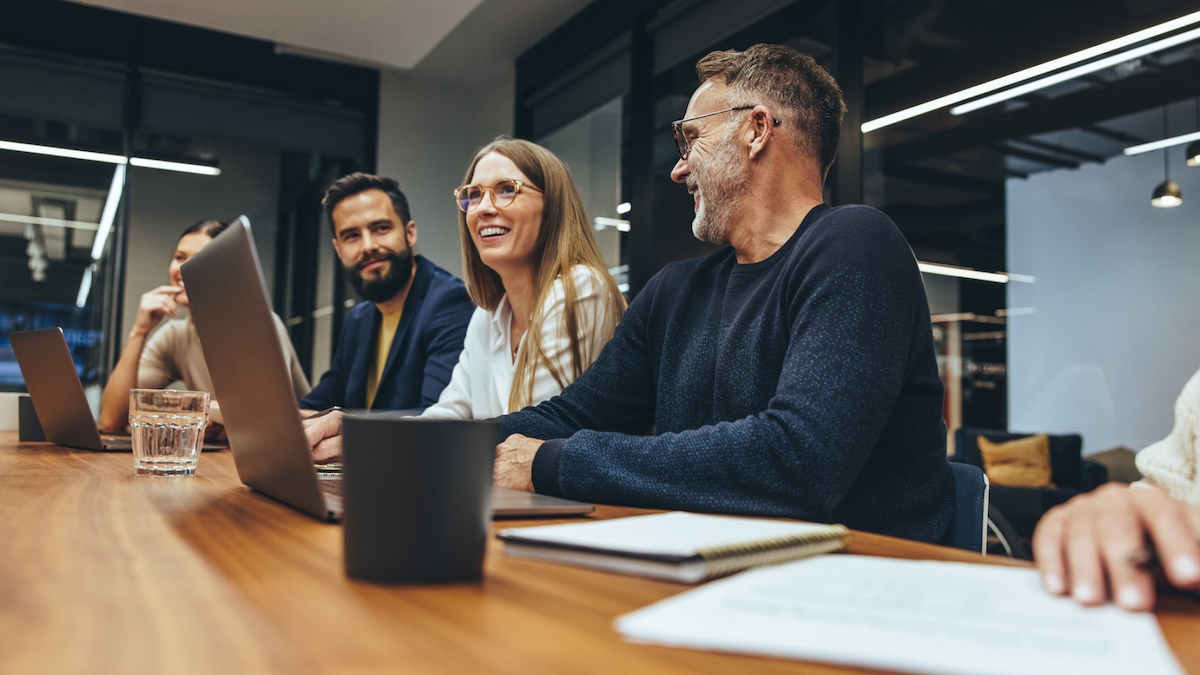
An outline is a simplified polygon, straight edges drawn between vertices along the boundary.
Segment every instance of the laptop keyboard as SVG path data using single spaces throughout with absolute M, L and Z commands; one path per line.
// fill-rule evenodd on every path
M 334 498 L 340 501 L 343 495 L 343 482 L 341 474 L 318 474 L 319 479 L 318 484 L 320 490 L 325 496 Z
M 592 505 L 540 495 L 533 495 L 522 492 L 493 487 L 492 494 L 493 517 L 503 518 L 553 516 L 585 515 L 595 509 Z M 318 472 L 318 485 L 335 519 L 340 519 L 342 510 L 343 488 L 343 473 Z

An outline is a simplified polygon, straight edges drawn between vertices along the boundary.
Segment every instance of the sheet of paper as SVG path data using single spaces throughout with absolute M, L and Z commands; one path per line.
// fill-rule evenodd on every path
M 545 542 L 627 552 L 685 556 L 694 554 L 698 549 L 743 543 L 779 537 L 801 535 L 824 530 L 829 526 L 771 520 L 739 518 L 674 512 L 670 513 L 591 522 L 556 525 L 506 530 L 523 538 Z
M 1060 675 L 1064 673 L 1172 675 L 1183 674 L 1152 614 L 1130 614 L 1112 606 L 1085 609 L 1069 599 L 1052 597 L 1042 590 L 1035 570 L 960 563 L 913 561 L 849 555 L 828 555 L 747 572 L 679 595 L 616 619 L 616 629 L 629 640 L 708 650 L 760 654 L 908 672 L 965 675 Z

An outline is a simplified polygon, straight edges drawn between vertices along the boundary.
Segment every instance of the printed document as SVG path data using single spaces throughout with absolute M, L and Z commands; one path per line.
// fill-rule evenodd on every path
M 1036 570 L 963 563 L 902 560 L 851 555 L 828 555 L 750 571 L 684 593 L 616 619 L 616 630 L 632 641 L 708 650 L 757 654 L 908 672 L 965 675 L 1059 675 L 1063 673 L 1183 675 L 1152 613 L 1129 613 L 1110 605 L 1086 609 L 1068 598 L 1052 597 L 1042 589 Z

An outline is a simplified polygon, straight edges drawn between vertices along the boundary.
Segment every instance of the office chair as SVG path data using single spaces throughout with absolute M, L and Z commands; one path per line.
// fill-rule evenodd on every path
M 988 521 L 989 482 L 983 471 L 977 467 L 963 463 L 951 462 L 950 467 L 955 480 L 956 498 L 955 517 L 952 532 L 951 546 L 975 552 L 985 553 Z
M 1075 495 L 1092 490 L 1107 481 L 1107 469 L 1097 462 L 1081 459 L 1082 437 L 1076 434 L 1050 435 L 1050 460 L 1052 468 L 1052 479 L 1057 488 L 1030 488 L 996 485 L 989 489 L 989 500 L 994 509 L 999 509 L 1011 524 L 1013 530 L 1021 537 L 1031 537 L 1041 516 L 1052 507 L 1065 502 Z M 950 457 L 952 463 L 959 462 L 985 468 L 978 445 L 978 437 L 982 435 L 996 444 L 1028 436 L 1029 434 L 979 428 L 963 427 L 955 431 L 955 454 Z
M 1032 557 L 1023 541 L 1006 518 L 994 504 L 989 503 L 987 524 L 988 532 L 988 553 L 996 552 L 995 546 L 1003 551 L 1004 555 L 1010 558 L 1032 561 Z M 989 488 L 989 501 L 991 492 Z

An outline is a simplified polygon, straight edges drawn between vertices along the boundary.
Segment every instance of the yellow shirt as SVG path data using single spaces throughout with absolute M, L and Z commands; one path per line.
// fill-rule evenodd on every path
M 402 314 L 402 310 L 390 315 L 383 315 L 376 340 L 376 349 L 373 364 L 368 374 L 366 390 L 366 398 L 367 408 L 371 407 L 376 396 L 379 384 L 386 365 L 392 343 Z

